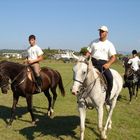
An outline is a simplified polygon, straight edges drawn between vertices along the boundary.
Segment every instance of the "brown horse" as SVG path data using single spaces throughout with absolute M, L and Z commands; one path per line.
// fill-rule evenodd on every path
M 0 64 L 0 87 L 2 91 L 2 93 L 7 93 L 10 83 L 13 94 L 13 104 L 12 108 L 10 122 L 9 120 L 8 125 L 11 125 L 14 119 L 16 107 L 17 104 L 20 96 L 25 97 L 27 102 L 28 112 L 29 110 L 32 119 L 32 123 L 35 124 L 36 121 L 32 110 L 32 95 L 36 94 L 36 84 L 34 79 L 32 75 L 32 71 L 30 67 L 22 64 L 6 61 L 1 61 Z M 65 91 L 63 85 L 62 79 L 60 73 L 57 71 L 47 67 L 41 69 L 42 87 L 42 91 L 48 99 L 48 115 L 52 115 L 54 106 L 57 96 L 56 89 L 58 84 L 62 95 L 64 96 L 65 95 Z M 53 100 L 49 92 L 49 88 L 53 94 Z M 8 81 L 11 80 L 11 82 Z

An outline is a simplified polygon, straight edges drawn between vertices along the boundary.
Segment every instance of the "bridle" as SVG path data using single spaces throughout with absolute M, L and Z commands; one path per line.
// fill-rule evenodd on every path
M 84 84 L 87 76 L 87 74 L 88 74 L 90 70 L 88 68 L 87 73 L 85 77 L 84 81 L 76 80 L 78 79 L 72 79 L 77 82 L 78 82 L 82 85 L 81 92 L 80 90 L 81 94 L 78 94 L 78 101 L 76 102 L 84 102 L 86 105 L 88 109 L 93 109 L 93 107 L 88 106 L 88 102 L 86 100 L 87 97 L 91 92 L 97 81 L 97 79 L 101 78 L 100 77 L 98 74 L 98 78 L 97 76 L 93 81 L 89 82 L 91 83 L 85 86 Z M 84 63 L 88 65 L 89 64 L 84 61 L 80 61 L 78 62 Z M 103 70 L 101 74 L 105 73 L 104 72 Z
M 82 91 L 82 96 L 86 90 L 87 95 L 88 94 L 89 94 L 93 88 L 96 82 L 99 77 L 99 75 L 97 78 L 90 82 L 91 83 L 85 86 L 84 84 L 87 76 L 90 70 L 88 69 L 87 68 L 87 72 L 84 80 L 82 81 L 78 80 L 74 78 L 73 80 L 81 84 L 82 88 L 81 87 Z M 78 61 L 78 62 L 87 64 L 88 66 L 88 63 L 84 61 Z M 91 89 L 89 90 L 87 90 L 90 86 L 91 86 Z M 87 91 L 88 91 L 88 92 L 87 93 Z
M 76 80 L 78 79 L 72 79 L 75 81 L 81 84 L 82 86 L 84 82 L 85 81 Z
M 73 78 L 73 81 L 75 81 L 81 84 L 82 85 L 83 85 L 86 79 L 86 78 L 82 81 L 81 81 L 77 79 Z M 83 63 L 87 65 L 89 64 L 85 61 L 79 61 L 77 62 Z M 85 77 L 87 77 L 87 75 L 89 71 L 88 69 L 87 72 L 87 73 Z
M 16 75 L 16 77 L 11 82 L 8 80 L 8 83 L 5 83 L 6 84 L 0 85 L 0 88 L 2 88 L 9 85 L 12 85 L 22 73 L 26 69 L 27 69 L 28 65 L 27 66 L 25 66 L 25 68 L 18 75 Z M 20 82 L 18 82 L 16 85 L 13 86 L 16 87 L 22 84 L 25 81 L 26 78 L 26 76 L 23 76 L 24 77 L 22 80 L 20 80 Z M 3 78 L 4 79 L 4 78 Z M 8 79 L 9 79 L 9 78 Z
M 125 72 L 125 74 L 127 77 L 128 80 L 132 75 L 133 77 L 134 73 L 133 69 L 129 67 L 130 68 L 126 68 L 126 71 L 130 70 L 129 71 L 128 75 L 127 73 L 126 75 L 127 72 Z

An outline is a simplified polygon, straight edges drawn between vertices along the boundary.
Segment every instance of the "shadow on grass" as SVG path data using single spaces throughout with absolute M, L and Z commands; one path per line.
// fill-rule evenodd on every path
M 7 125 L 8 121 L 9 118 L 10 120 L 11 112 L 11 108 L 9 107 L 4 106 L 0 105 L 0 119 L 3 119 Z M 27 108 L 28 107 L 17 107 L 16 110 L 16 118 L 21 118 L 22 116 L 23 115 L 27 113 L 28 113 Z
M 130 100 L 128 99 L 127 99 L 126 95 L 119 95 L 117 99 L 118 102 L 125 102 Z
M 24 128 L 20 130 L 19 129 L 19 133 L 26 137 L 28 140 L 32 140 L 38 137 L 38 138 L 48 135 L 57 139 L 63 140 L 63 136 L 69 136 L 73 139 L 77 139 L 76 135 L 75 130 L 79 124 L 79 117 L 77 116 L 57 116 L 52 119 L 48 118 L 49 117 L 45 118 L 46 117 L 42 118 L 38 118 L 41 120 L 38 122 L 37 121 L 37 126 L 31 126 Z M 37 133 L 35 132 L 40 133 L 36 136 L 34 136 L 34 133 Z
M 46 108 L 36 107 L 34 107 L 33 112 L 35 116 L 35 118 L 39 119 L 36 126 L 29 125 L 28 127 L 25 127 L 21 129 L 15 130 L 16 131 L 25 137 L 29 140 L 32 140 L 38 137 L 39 138 L 43 137 L 47 135 L 51 135 L 49 136 L 56 138 L 54 139 L 64 140 L 63 136 L 64 137 L 70 136 L 72 139 L 78 139 L 77 136 L 75 129 L 80 125 L 80 121 L 79 116 L 74 115 L 64 116 L 56 116 L 52 119 L 48 117 L 47 118 L 45 112 L 44 114 L 44 109 L 46 113 Z M 3 119 L 6 123 L 7 125 L 7 121 L 10 117 L 11 113 L 11 108 L 9 107 L 4 106 L 0 105 L 0 119 Z M 18 105 L 17 109 L 16 110 L 16 119 L 20 121 L 27 122 L 31 123 L 31 119 L 27 120 L 24 120 L 21 116 L 27 113 L 28 113 L 26 105 L 25 107 Z M 92 130 L 91 131 L 95 134 L 92 134 L 97 136 L 97 139 L 95 140 L 99 140 L 100 135 L 96 128 L 97 124 L 95 123 L 93 124 L 94 128 L 89 125 L 93 123 L 86 119 L 86 129 Z M 80 128 L 77 129 L 79 129 L 78 133 L 79 133 L 80 133 Z M 43 109 L 43 111 L 40 111 L 40 109 Z M 16 125 L 16 120 L 14 120 L 14 121 Z M 78 137 L 80 137 L 80 135 L 78 134 Z M 38 133 L 38 135 L 34 134 L 37 133 Z
M 33 110 L 35 117 L 39 119 L 36 126 L 29 126 L 25 128 L 19 130 L 15 130 L 17 131 L 27 139 L 30 140 L 32 140 L 38 137 L 39 138 L 48 135 L 57 139 L 63 140 L 63 136 L 69 136 L 73 139 L 78 139 L 76 136 L 75 130 L 79 124 L 79 117 L 75 115 L 65 116 L 57 116 L 52 119 L 45 116 L 45 113 L 40 111 L 36 109 L 36 106 Z M 10 118 L 11 112 L 11 108 L 4 106 L 1 105 L 0 108 L 0 119 L 3 119 L 7 124 L 7 120 Z M 27 122 L 31 122 L 31 120 L 24 120 L 21 116 L 28 112 L 27 109 L 27 107 L 23 107 L 19 106 L 21 107 L 17 107 L 16 112 L 16 119 L 22 121 Z M 40 133 L 36 136 L 34 136 L 35 133 Z M 16 120 L 14 120 L 15 122 L 16 124 Z M 45 107 L 44 109 L 46 110 Z
M 96 135 L 97 139 L 96 137 L 96 140 L 100 140 L 100 134 L 98 130 L 97 129 L 97 123 L 90 122 L 87 118 L 86 121 L 86 127 L 85 125 L 86 129 L 87 129 L 91 130 L 94 134 L 92 135 Z M 93 127 L 90 126 L 91 124 L 92 126 Z

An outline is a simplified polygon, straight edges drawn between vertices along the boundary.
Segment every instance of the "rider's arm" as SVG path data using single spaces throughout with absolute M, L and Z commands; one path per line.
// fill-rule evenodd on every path
M 104 68 L 107 69 L 114 63 L 116 59 L 116 55 L 112 55 L 106 64 L 103 65 Z
M 44 59 L 43 55 L 42 55 L 38 56 L 38 58 L 36 60 L 36 62 L 39 62 L 43 60 Z
M 132 64 L 133 60 L 131 59 L 129 59 L 127 63 L 130 64 Z
M 44 59 L 43 56 L 44 55 L 41 55 L 36 58 L 38 59 L 32 60 L 28 60 L 28 63 L 31 64 L 42 61 Z

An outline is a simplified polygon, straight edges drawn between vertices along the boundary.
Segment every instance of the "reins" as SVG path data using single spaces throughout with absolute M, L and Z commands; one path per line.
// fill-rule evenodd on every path
M 15 82 L 15 81 L 21 74 L 24 70 L 24 69 L 28 67 L 28 65 L 26 66 L 25 67 L 13 80 L 8 84 L 11 84 Z M 22 80 L 23 81 L 26 77 Z M 20 81 L 20 83 L 21 83 L 21 82 Z
M 84 83 L 86 79 L 85 77 L 84 81 L 76 80 L 78 79 L 72 79 L 75 81 L 79 82 L 83 87 L 81 89 L 81 95 L 80 93 L 78 97 L 79 99 L 77 100 L 82 100 L 80 102 L 82 101 L 83 103 L 84 101 L 88 109 L 93 109 L 93 107 L 88 106 L 88 104 L 86 100 L 87 97 L 92 90 L 95 85 L 97 81 L 100 77 L 100 74 L 103 76 L 103 74 L 105 71 L 105 69 L 103 70 L 102 71 L 99 75 L 98 73 L 98 77 L 97 75 L 96 79 L 93 80 L 90 84 L 86 85 L 86 86 L 85 88 Z M 88 70 L 86 77 L 87 77 L 87 76 L 90 71 Z M 80 61 L 82 63 L 86 63 L 84 61 Z M 91 87 L 88 91 L 88 89 L 91 85 Z M 76 101 L 78 102 L 80 101 Z
M 19 73 L 18 73 L 14 79 L 10 82 L 11 81 L 8 81 L 8 86 L 10 83 L 10 85 L 14 83 L 16 80 L 22 73 L 29 65 L 26 65 L 24 69 Z M 25 81 L 26 77 L 24 75 L 24 79 L 20 81 L 17 85 L 14 85 L 15 87 L 20 85 L 21 84 Z M 2 85 L 0 86 L 1 88 L 7 85 L 7 84 Z

